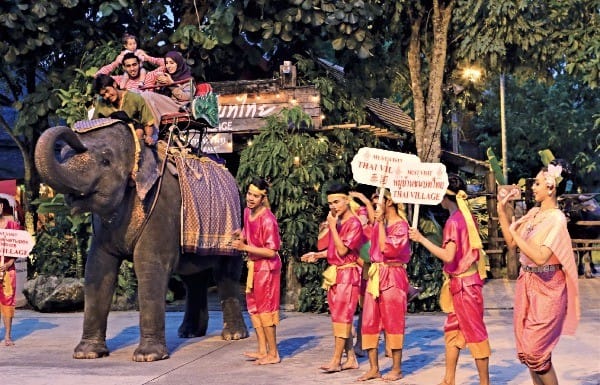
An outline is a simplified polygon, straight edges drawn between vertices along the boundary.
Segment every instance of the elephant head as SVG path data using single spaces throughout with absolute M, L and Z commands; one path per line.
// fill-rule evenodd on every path
M 85 128 L 73 130 L 63 126 L 50 128 L 43 133 L 35 148 L 35 163 L 42 180 L 55 190 L 65 195 L 65 199 L 74 212 L 90 211 L 104 217 L 109 217 L 116 212 L 129 189 L 137 187 L 138 195 L 143 199 L 145 194 L 156 180 L 158 175 L 156 158 L 150 149 L 138 144 L 135 134 L 126 124 L 117 120 L 104 119 L 85 123 Z M 96 122 L 95 127 L 91 122 Z

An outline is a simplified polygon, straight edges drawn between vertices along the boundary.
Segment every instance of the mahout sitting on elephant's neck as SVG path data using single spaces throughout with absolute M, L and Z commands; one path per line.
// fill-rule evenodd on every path
M 42 180 L 55 190 L 73 198 L 70 202 L 73 208 L 93 213 L 94 234 L 85 269 L 85 305 L 82 337 L 73 354 L 73 358 L 99 358 L 109 354 L 105 339 L 108 316 L 120 264 L 124 259 L 133 261 L 138 283 L 138 299 L 140 315 L 140 342 L 133 354 L 134 361 L 153 361 L 170 357 L 165 340 L 165 301 L 168 279 L 173 272 L 179 274 L 185 284 L 187 293 L 184 318 L 178 332 L 181 337 L 205 336 L 208 324 L 207 291 L 209 281 L 207 274 L 212 269 L 223 309 L 223 338 L 231 340 L 247 338 L 248 332 L 242 316 L 239 284 L 242 268 L 241 254 L 197 258 L 194 254 L 180 252 L 181 227 L 180 208 L 182 200 L 179 182 L 172 174 L 165 173 L 155 208 L 137 239 L 136 233 L 147 214 L 144 207 L 151 198 L 158 173 L 158 159 L 154 149 L 142 145 L 136 182 L 131 186 L 131 172 L 135 164 L 135 137 L 122 121 L 106 119 L 106 126 L 99 128 L 81 128 L 76 132 L 67 127 L 52 127 L 41 135 L 35 150 L 35 163 Z M 211 199 L 222 199 L 221 195 L 208 192 L 198 192 L 198 196 L 210 205 Z M 231 184 L 237 189 L 233 175 L 217 183 Z M 240 208 L 239 196 L 229 204 Z M 55 147 L 60 146 L 61 159 L 57 161 Z

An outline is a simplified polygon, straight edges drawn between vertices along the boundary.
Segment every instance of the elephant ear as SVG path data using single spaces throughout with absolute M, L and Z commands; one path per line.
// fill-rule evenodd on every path
M 150 190 L 156 182 L 159 176 L 158 162 L 154 151 L 148 147 L 147 147 L 142 144 L 143 149 L 140 155 L 138 170 L 134 177 L 138 198 L 143 201 Z

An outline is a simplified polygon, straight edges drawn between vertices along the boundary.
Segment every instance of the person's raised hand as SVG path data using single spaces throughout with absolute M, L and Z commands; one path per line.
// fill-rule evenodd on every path
M 146 135 L 144 139 L 146 145 L 151 146 L 155 145 L 156 143 L 155 139 L 150 135 Z
M 377 206 L 374 212 L 374 217 L 375 221 L 383 222 L 385 218 L 385 215 L 382 207 L 380 206 L 382 205 L 377 205 Z
M 303 254 L 300 258 L 302 262 L 313 263 L 317 261 L 316 254 L 315 252 L 310 252 Z
M 170 85 L 174 82 L 171 77 L 170 74 L 166 73 L 163 73 L 157 77 L 157 82 L 162 85 Z
M 326 219 L 329 226 L 332 227 L 333 225 L 333 227 L 337 226 L 338 216 L 332 211 L 330 211 Z
M 409 228 L 408 233 L 409 239 L 414 242 L 421 243 L 423 236 L 418 229 L 414 228 L 410 227 L 412 228 Z

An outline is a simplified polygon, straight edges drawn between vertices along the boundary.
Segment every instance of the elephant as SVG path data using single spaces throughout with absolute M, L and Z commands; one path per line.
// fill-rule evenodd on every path
M 163 168 L 157 149 L 149 147 L 135 137 L 135 131 L 123 121 L 112 119 L 99 119 L 102 128 L 85 129 L 97 121 L 89 121 L 79 129 L 62 126 L 52 127 L 43 132 L 35 147 L 35 164 L 42 180 L 56 191 L 62 193 L 72 212 L 92 212 L 94 235 L 85 266 L 84 322 L 81 340 L 74 350 L 73 357 L 77 359 L 92 359 L 110 355 L 106 342 L 107 321 L 120 265 L 124 259 L 132 260 L 138 283 L 138 295 L 140 338 L 139 343 L 133 354 L 133 361 L 145 362 L 166 359 L 169 355 L 165 339 L 165 300 L 171 273 L 180 274 L 186 290 L 185 311 L 178 333 L 182 339 L 206 335 L 208 323 L 207 291 L 211 268 L 218 288 L 223 314 L 222 338 L 229 340 L 248 338 L 248 330 L 243 318 L 240 301 L 240 282 L 243 258 L 237 250 L 228 255 L 199 256 L 183 250 L 180 240 L 180 226 L 182 197 L 177 177 Z M 240 198 L 234 178 L 227 172 L 234 186 L 238 206 Z

